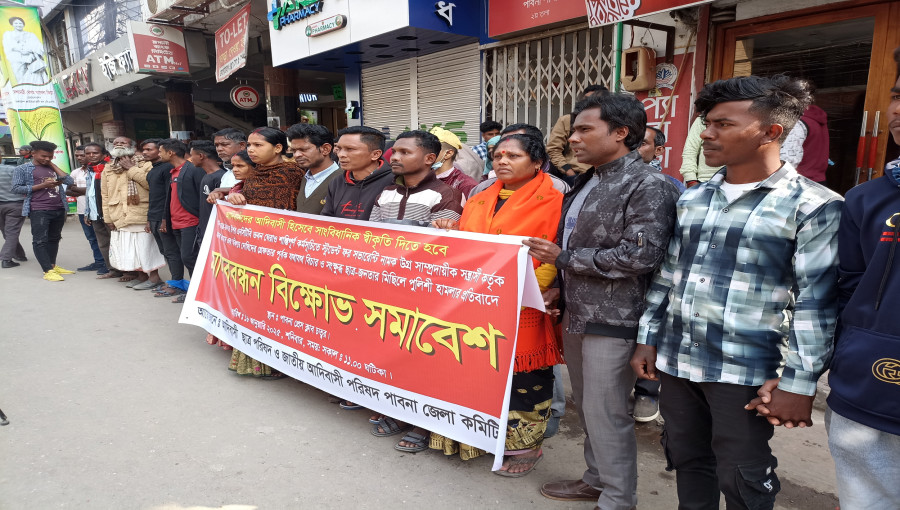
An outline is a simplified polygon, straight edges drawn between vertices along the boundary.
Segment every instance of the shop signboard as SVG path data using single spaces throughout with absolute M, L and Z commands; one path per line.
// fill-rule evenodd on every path
M 245 85 L 240 85 L 232 88 L 230 94 L 230 98 L 233 104 L 239 108 L 248 110 L 256 108 L 260 103 L 260 94 L 255 88 Z
M 181 29 L 176 27 L 135 21 L 129 21 L 129 31 L 137 73 L 189 75 L 188 56 L 183 33 Z
M 246 65 L 248 36 L 248 25 L 250 13 L 250 4 L 248 3 L 232 18 L 215 33 L 216 61 L 216 81 L 221 82 Z
M 347 17 L 340 14 L 309 24 L 306 29 L 306 35 L 309 37 L 314 37 L 337 30 L 344 28 L 347 24 Z
M 691 92 L 691 78 L 693 70 L 694 52 L 676 55 L 672 63 L 666 63 L 664 57 L 657 58 L 656 75 L 656 88 L 652 90 L 636 92 L 635 96 L 644 104 L 648 125 L 659 128 L 666 137 L 665 151 L 660 158 L 660 163 L 664 173 L 682 179 L 680 172 L 683 146 L 690 126 Z
M 658 13 L 710 2 L 713 0 L 589 0 L 585 0 L 589 24 L 592 28 Z
M 577 0 L 489 0 L 488 33 L 491 38 L 544 25 L 566 21 L 586 16 L 587 12 L 584 3 Z
M 321 13 L 323 9 L 324 0 L 272 0 L 272 5 L 268 17 L 274 30 L 280 30 L 286 25 L 301 21 L 315 14 Z
M 70 171 L 69 160 L 56 91 L 49 75 L 42 38 L 40 17 L 35 7 L 0 6 L 0 27 L 3 31 L 0 44 L 0 100 L 4 106 L 14 146 L 20 146 L 38 140 L 51 142 L 57 145 L 55 153 L 55 163 L 66 172 Z

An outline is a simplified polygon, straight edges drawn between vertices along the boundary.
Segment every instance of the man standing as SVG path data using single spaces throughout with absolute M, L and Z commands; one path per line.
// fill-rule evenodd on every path
M 17 167 L 14 172 L 11 189 L 13 193 L 25 196 L 20 215 L 30 217 L 34 254 L 44 273 L 44 279 L 48 281 L 64 281 L 63 274 L 74 274 L 74 272 L 60 267 L 56 263 L 61 233 L 65 224 L 67 205 L 66 196 L 62 185 L 71 185 L 75 181 L 52 162 L 57 145 L 46 141 L 35 141 L 30 144 L 33 149 L 31 161 Z
M 154 236 L 159 251 L 163 254 L 173 280 L 182 280 L 184 268 L 177 242 L 171 230 L 162 227 L 166 219 L 166 211 L 169 206 L 167 199 L 170 185 L 172 165 L 160 158 L 159 149 L 162 139 L 146 139 L 141 145 L 141 151 L 145 161 L 149 161 L 153 165 L 147 176 L 149 191 L 148 222 L 145 230 Z M 165 296 L 172 296 L 180 292 L 172 288 L 164 287 L 157 292 Z
M 286 133 L 295 162 L 306 171 L 302 180 L 300 192 L 298 192 L 296 210 L 301 213 L 320 214 L 325 204 L 326 195 L 331 181 L 340 175 L 339 166 L 332 158 L 334 143 L 334 137 L 330 130 L 324 126 L 304 123 L 299 123 L 290 127 Z
M 381 191 L 393 181 L 393 176 L 389 167 L 382 167 L 381 157 L 383 153 L 385 139 L 384 134 L 373 128 L 365 126 L 350 126 L 339 131 L 336 149 L 339 164 L 343 173 L 342 177 L 333 179 L 329 185 L 322 215 L 362 220 L 368 220 L 375 202 Z
M 89 170 L 86 174 L 85 201 L 85 223 L 90 226 L 94 231 L 98 246 L 105 262 L 105 266 L 97 270 L 98 279 L 120 278 L 124 274 L 112 267 L 109 257 L 109 249 L 111 233 L 104 221 L 103 214 L 101 189 L 102 173 L 109 159 L 104 148 L 98 143 L 89 143 L 84 146 L 85 156 Z
M 19 241 L 19 235 L 26 218 L 22 214 L 22 207 L 25 197 L 12 191 L 12 184 L 15 167 L 8 165 L 0 165 L 0 228 L 4 241 L 0 253 L 0 265 L 4 268 L 12 268 L 21 265 L 15 260 L 22 261 L 27 260 L 25 252 Z
M 92 226 L 85 222 L 85 213 L 87 178 L 87 174 L 92 171 L 87 164 L 87 159 L 84 152 L 84 146 L 76 146 L 74 153 L 75 159 L 79 166 L 71 172 L 74 184 L 66 189 L 67 196 L 72 196 L 76 198 L 76 212 L 84 234 L 92 250 L 94 261 L 90 264 L 77 268 L 77 271 L 97 271 L 106 267 L 103 257 L 98 245 L 96 235 Z
M 570 180 L 570 185 L 574 180 L 575 176 L 588 170 L 590 166 L 580 162 L 570 145 L 569 138 L 571 131 L 571 115 L 567 114 L 561 116 L 554 125 L 551 131 L 546 147 L 551 163 Z M 605 93 L 609 90 L 601 85 L 594 84 L 587 87 L 578 98 L 578 102 L 597 93 Z
M 633 422 L 629 414 L 629 399 L 636 377 L 628 364 L 635 347 L 639 320 L 644 308 L 644 295 L 654 271 L 662 259 L 674 225 L 677 192 L 659 172 L 643 162 L 637 150 L 646 130 L 646 113 L 640 101 L 627 94 L 595 94 L 577 104 L 573 113 L 573 133 L 568 141 L 579 162 L 592 167 L 578 178 L 572 191 L 565 198 L 557 244 L 534 237 L 525 241 L 531 255 L 544 263 L 554 263 L 562 273 L 561 284 L 562 301 L 564 350 L 574 397 L 585 434 L 584 456 L 588 467 L 581 479 L 545 483 L 540 492 L 550 499 L 569 501 L 595 501 L 601 510 L 626 510 L 636 507 L 637 471 L 637 450 Z M 556 301 L 548 290 L 547 301 Z
M 790 427 L 812 425 L 811 412 L 817 381 L 830 357 L 837 310 L 837 234 L 842 197 L 796 173 L 792 166 L 779 160 L 780 145 L 811 100 L 806 83 L 783 76 L 768 78 L 748 76 L 707 84 L 694 102 L 706 127 L 701 133 L 706 162 L 720 169 L 709 181 L 688 189 L 679 199 L 677 226 L 661 269 L 647 295 L 647 309 L 640 321 L 639 345 L 630 364 L 641 378 L 660 381 L 666 396 L 659 402 L 665 423 L 664 446 L 670 465 L 676 472 L 679 508 L 718 508 L 721 491 L 729 509 L 772 509 L 781 485 L 775 472 L 777 462 L 768 444 L 774 426 L 749 403 L 758 394 L 766 395 L 765 414 Z
M 498 135 L 503 127 L 501 123 L 494 121 L 485 121 L 480 124 L 480 131 L 482 139 L 482 142 L 473 147 L 473 151 L 483 160 L 487 161 L 487 142 L 492 138 Z
M 452 188 L 459 191 L 464 202 L 469 196 L 471 192 L 478 184 L 474 179 L 465 173 L 457 166 L 456 162 L 459 152 L 463 145 L 457 135 L 445 129 L 436 126 L 429 132 L 439 139 L 441 149 L 436 160 L 432 166 L 437 178 Z
M 216 148 L 212 142 L 204 140 L 198 140 L 191 143 L 189 161 L 197 168 L 201 169 L 205 173 L 200 182 L 200 195 L 198 204 L 199 210 L 199 220 L 196 238 L 196 242 L 198 251 L 204 235 L 206 226 L 211 215 L 214 205 L 206 200 L 211 192 L 219 188 L 221 180 L 226 172 L 221 165 L 222 161 L 218 157 Z
M 655 127 L 648 126 L 643 140 L 638 150 L 644 162 L 648 164 L 658 171 L 662 172 L 662 166 L 659 158 L 663 156 L 665 152 L 666 136 L 661 130 Z M 676 178 L 664 173 L 680 192 L 683 192 L 686 188 L 682 182 Z
M 231 171 L 231 161 L 232 157 L 241 151 L 246 150 L 247 142 L 247 137 L 245 133 L 235 128 L 225 128 L 213 134 L 213 141 L 218 156 L 221 160 L 226 172 L 221 181 L 220 187 L 226 194 L 238 181 Z
M 720 167 L 714 166 L 712 162 L 707 161 L 703 148 L 703 141 L 700 134 L 706 129 L 703 120 L 699 116 L 692 124 L 686 138 L 682 153 L 682 166 L 680 170 L 684 180 L 685 185 L 689 188 L 708 181 L 716 174 Z
M 830 448 L 835 464 L 841 508 L 847 510 L 887 510 L 895 508 L 900 500 L 900 387 L 900 326 L 897 322 L 893 298 L 900 295 L 900 264 L 893 263 L 900 236 L 900 158 L 886 164 L 884 176 L 851 189 L 846 195 L 839 231 L 840 330 L 837 335 L 835 349 L 829 375 L 830 392 L 825 420 Z M 890 93 L 891 100 L 888 109 L 889 129 L 894 141 L 900 145 L 900 47 L 894 53 L 898 78 Z
M 201 181 L 205 173 L 184 158 L 188 155 L 188 150 L 183 142 L 173 139 L 166 139 L 161 142 L 159 148 L 160 159 L 174 166 L 170 172 L 171 183 L 167 191 L 167 200 L 169 206 L 165 223 L 159 228 L 168 230 L 170 224 L 179 249 L 182 261 L 188 272 L 192 274 L 198 251 L 195 247 L 195 241 L 199 219 L 199 206 Z
M 415 130 L 402 133 L 397 136 L 390 160 L 390 164 L 394 177 L 394 183 L 386 187 L 377 198 L 369 221 L 406 224 L 417 226 L 430 226 L 433 221 L 439 219 L 449 219 L 458 221 L 462 212 L 462 194 L 457 190 L 452 188 L 437 178 L 432 167 L 442 148 L 441 143 L 435 135 L 424 131 Z
M 17 162 L 17 166 L 24 164 L 30 161 L 32 157 L 32 153 L 33 149 L 31 145 L 23 145 L 18 149 L 19 157 Z

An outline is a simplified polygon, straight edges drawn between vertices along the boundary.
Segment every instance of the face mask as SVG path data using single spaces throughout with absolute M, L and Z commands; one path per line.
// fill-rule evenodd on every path
M 431 167 L 434 170 L 438 170 L 442 167 L 443 163 L 443 160 L 442 160 L 434 163 Z

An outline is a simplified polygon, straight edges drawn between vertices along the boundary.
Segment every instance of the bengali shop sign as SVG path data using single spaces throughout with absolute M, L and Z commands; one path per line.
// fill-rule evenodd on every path
M 519 237 L 462 233 L 322 217 L 253 206 L 237 208 L 220 201 L 208 227 L 180 321 L 200 326 L 248 355 L 292 377 L 377 411 L 496 454 L 495 470 L 502 462 L 511 374 L 520 305 L 543 307 L 530 261 Z
M 143 23 L 138 21 L 129 21 L 129 30 L 138 73 L 152 73 L 185 75 L 189 74 L 188 56 L 182 29 L 173 26 Z
M 535 27 L 584 17 L 586 13 L 585 4 L 577 0 L 489 0 L 488 31 L 490 38 Z
M 708 3 L 713 0 L 585 0 L 589 24 L 591 28 L 628 20 L 636 17 L 640 17 L 699 4 Z
M 215 33 L 216 59 L 216 81 L 221 82 L 246 65 L 248 34 L 248 25 L 250 13 L 250 6 L 248 2 L 235 16 L 219 29 Z

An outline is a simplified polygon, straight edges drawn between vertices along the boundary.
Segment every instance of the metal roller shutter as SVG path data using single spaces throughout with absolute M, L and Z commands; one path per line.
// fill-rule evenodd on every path
M 362 114 L 363 124 L 380 130 L 389 132 L 389 138 L 393 138 L 412 125 L 413 118 L 412 111 L 412 84 L 415 59 L 401 61 L 377 66 L 363 67 L 361 75 Z
M 479 129 L 481 101 L 480 54 L 479 45 L 476 43 L 428 55 L 417 58 L 417 120 L 419 125 L 429 130 L 436 124 L 457 134 L 464 143 L 474 145 L 481 142 Z

